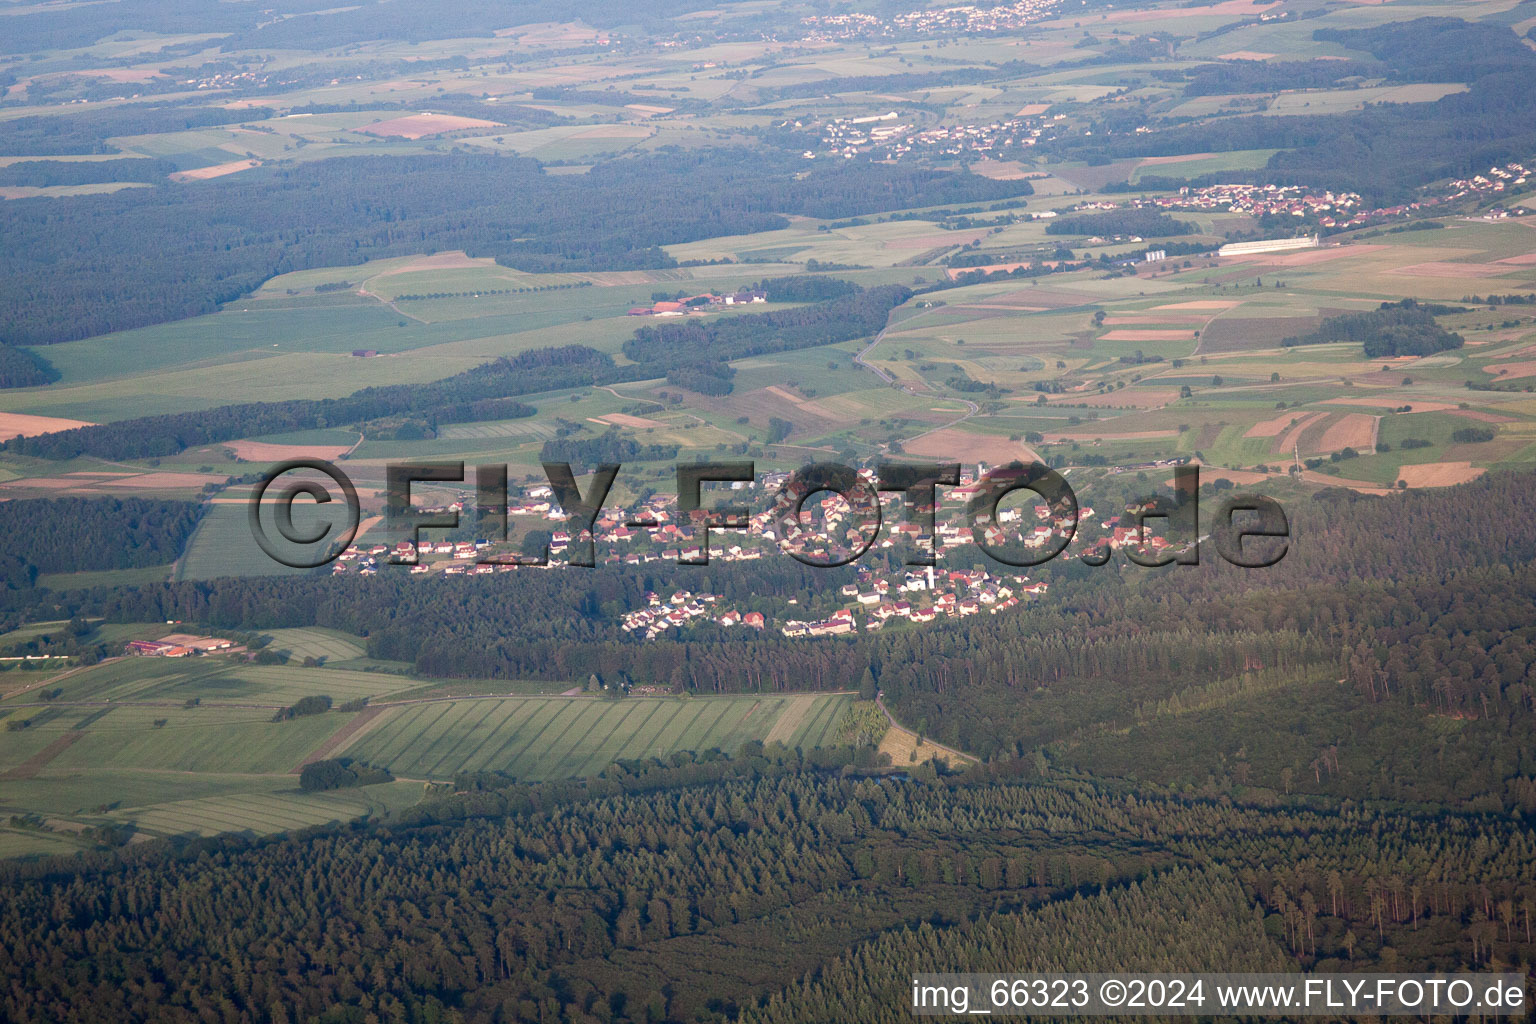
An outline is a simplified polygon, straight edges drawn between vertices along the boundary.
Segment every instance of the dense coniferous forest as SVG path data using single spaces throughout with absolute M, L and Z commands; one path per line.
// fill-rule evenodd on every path
M 13 539 L 6 549 L 44 574 L 119 569 L 166 564 L 176 559 L 206 509 L 198 502 L 157 500 L 141 498 L 78 498 L 71 497 L 0 501 L 0 534 Z
M 1356 61 L 1276 61 L 1232 60 L 1216 65 L 1205 65 L 1192 72 L 1183 90 L 1185 96 L 1198 96 L 1274 92 L 1286 89 L 1326 88 L 1350 78 L 1365 77 L 1378 69 L 1367 63 Z
M 157 159 L 126 158 L 118 160 L 77 162 L 46 160 L 27 161 L 0 167 L 0 185 L 38 187 L 69 186 L 109 182 L 130 182 L 161 183 L 178 168 L 169 161 Z
M 357 264 L 367 259 L 457 248 L 528 271 L 603 270 L 673 266 L 660 245 L 784 226 L 784 213 L 831 218 L 935 204 L 1000 199 L 1027 193 L 1030 185 L 907 165 L 841 164 L 804 173 L 793 157 L 743 150 L 668 151 L 604 162 L 578 178 L 546 175 L 535 160 L 489 156 L 354 157 L 252 171 L 233 179 L 78 197 L 65 205 L 13 200 L 0 206 L 0 230 L 9 242 L 0 256 L 0 341 L 16 344 L 65 341 L 208 313 L 280 273 L 314 267 Z M 69 243 L 84 233 L 100 242 L 87 248 Z
M 126 135 L 162 133 L 263 120 L 273 115 L 271 111 L 260 108 L 244 109 L 186 105 L 178 102 L 168 101 L 121 108 L 75 112 L 65 115 L 33 115 L 8 120 L 6 148 L 12 154 L 39 157 L 84 154 L 105 154 L 122 152 L 107 139 Z
M 415 808 L 391 821 L 251 842 L 233 838 L 88 856 L 65 872 L 45 863 L 0 868 L 0 970 L 7 979 L 0 1005 L 11 1019 L 311 1020 L 704 1021 L 903 1020 L 912 970 L 1085 970 L 1110 962 L 1128 970 L 1380 970 L 1406 963 L 1486 967 L 1529 958 L 1536 834 L 1510 818 L 1442 816 L 1293 800 L 1275 808 L 1041 778 L 1027 761 L 1001 760 L 942 780 L 926 765 L 904 780 L 860 777 L 873 752 L 836 749 L 801 754 L 753 742 L 731 756 L 679 754 L 668 763 L 623 763 L 586 782 L 506 785 L 475 779 L 469 793 Z

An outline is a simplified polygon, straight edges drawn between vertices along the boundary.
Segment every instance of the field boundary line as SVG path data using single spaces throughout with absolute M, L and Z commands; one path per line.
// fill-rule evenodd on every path
M 353 741 L 388 709 L 365 707 L 362 711 L 341 726 L 330 736 L 300 761 L 288 774 L 292 775 L 301 774 L 304 767 L 327 758 L 330 754 L 339 753 Z
M 71 729 L 36 753 L 30 758 L 4 773 L 0 778 L 9 781 L 19 781 L 32 779 L 53 760 L 85 735 L 84 731 Z
M 531 727 L 541 714 L 548 713 L 557 718 L 559 711 L 552 700 L 543 701 L 523 718 L 518 720 L 516 710 L 508 721 L 510 728 L 507 735 L 494 748 L 481 757 L 480 763 L 483 767 L 474 770 L 498 770 L 495 766 L 504 755 L 510 757 L 505 763 L 508 769 L 517 756 L 517 751 L 508 754 L 509 747 L 515 744 L 525 729 Z M 539 734 L 552 721 L 553 717 L 539 726 Z M 517 706 L 526 706 L 526 702 L 518 702 Z
M 640 738 L 656 713 L 663 705 L 658 703 L 652 707 L 648 713 L 639 722 L 621 747 L 616 750 L 608 763 L 612 764 L 626 759 L 624 755 Z M 643 746 L 641 751 L 635 755 L 636 759 L 644 756 Z M 662 728 L 657 730 L 658 737 L 665 728 L 664 722 Z

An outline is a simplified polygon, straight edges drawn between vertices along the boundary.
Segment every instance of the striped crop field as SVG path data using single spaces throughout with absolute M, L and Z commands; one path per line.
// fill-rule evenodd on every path
M 44 774 L 52 776 L 109 771 L 163 771 L 197 773 L 270 774 L 286 773 L 337 728 L 340 715 L 314 715 L 279 723 L 271 721 L 271 711 L 202 708 L 188 709 L 123 705 L 79 731 L 80 739 L 51 759 Z
M 401 778 L 446 779 L 460 771 L 501 771 L 521 779 L 551 779 L 595 774 L 616 761 L 666 756 L 676 751 L 718 749 L 732 753 L 745 741 L 774 739 L 794 748 L 832 745 L 836 723 L 852 698 L 844 694 L 689 698 L 635 698 L 613 701 L 584 697 L 515 697 L 432 702 L 392 707 L 345 752 L 347 756 L 387 768 Z
M 323 793 L 305 793 L 293 788 L 276 792 L 250 792 L 167 802 L 148 807 L 120 809 L 112 817 L 133 823 L 138 830 L 154 835 L 211 835 L 228 832 L 262 834 L 357 818 L 368 814 L 409 806 L 421 797 L 422 786 L 404 782 Z
M 489 438 L 524 438 L 546 440 L 554 436 L 556 430 L 553 426 L 528 419 L 511 420 L 447 425 L 439 429 L 439 438 L 447 440 L 459 440 Z
M 109 701 L 180 702 L 194 698 L 206 704 L 228 704 L 272 708 L 289 705 L 308 695 L 326 695 L 338 704 L 360 697 L 379 698 L 420 684 L 401 677 L 336 668 L 306 668 L 296 664 L 261 666 L 222 655 L 183 659 L 129 657 L 112 661 L 69 676 L 59 684 L 67 701 Z M 296 643 L 311 645 L 308 653 L 328 652 L 328 660 L 344 660 L 345 651 L 359 657 L 359 643 L 327 630 L 285 630 L 272 633 L 315 634 Z M 273 642 L 273 650 L 290 650 L 295 659 L 304 656 L 292 643 Z

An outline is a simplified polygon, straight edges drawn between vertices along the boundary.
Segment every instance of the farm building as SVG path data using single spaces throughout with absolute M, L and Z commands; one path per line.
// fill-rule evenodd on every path
M 125 654 L 131 655 L 165 657 L 183 657 L 195 654 L 204 654 L 233 649 L 234 643 L 224 638 L 199 636 L 187 634 L 172 634 L 155 641 L 136 640 L 128 643 L 125 648 Z
M 1224 257 L 1253 255 L 1293 251 L 1318 247 L 1320 243 L 1319 235 L 1306 236 L 1308 237 L 1261 240 L 1225 244 L 1219 248 L 1218 255 Z

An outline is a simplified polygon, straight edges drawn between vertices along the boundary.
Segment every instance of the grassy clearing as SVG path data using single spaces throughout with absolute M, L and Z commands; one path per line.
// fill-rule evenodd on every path
M 176 579 L 181 581 L 210 579 L 225 576 L 293 575 L 305 571 L 288 567 L 274 560 L 261 550 L 251 533 L 246 504 L 242 503 L 211 505 L 191 537 L 177 566 Z M 302 515 L 306 506 L 302 503 L 295 503 L 295 522 Z
M 275 651 L 288 651 L 291 658 L 302 659 L 311 657 L 331 662 L 344 661 L 363 657 L 366 652 L 359 638 L 336 630 L 315 627 L 311 628 L 277 629 L 265 631 L 273 638 L 268 648 Z
M 735 749 L 749 739 L 776 739 L 794 747 L 831 744 L 836 722 L 849 698 L 843 695 L 804 695 L 793 697 L 638 698 L 617 702 L 588 698 L 512 698 L 448 701 L 398 707 L 347 751 L 350 756 L 388 767 L 403 778 L 447 778 L 460 771 L 496 770 L 531 780 L 593 774 L 617 760 L 662 757 L 679 750 Z
M 133 586 L 167 582 L 170 576 L 172 565 L 161 565 L 117 570 L 47 574 L 39 575 L 37 582 L 38 586 L 60 591 L 104 587 Z
M 351 819 L 410 806 L 420 798 L 422 790 L 419 784 L 400 782 L 325 793 L 304 793 L 291 784 L 286 788 L 191 799 L 115 811 L 112 818 L 133 823 L 140 830 L 157 835 L 211 835 L 230 831 L 257 835 Z

